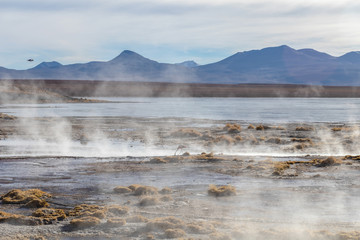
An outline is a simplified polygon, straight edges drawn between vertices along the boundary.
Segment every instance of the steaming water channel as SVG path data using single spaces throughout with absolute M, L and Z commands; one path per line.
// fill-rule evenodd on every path
M 211 126 L 215 121 L 232 120 L 240 121 L 244 123 L 257 123 L 274 124 L 299 122 L 304 123 L 329 122 L 333 123 L 358 122 L 360 118 L 360 99 L 356 98 L 224 98 L 97 98 L 101 100 L 112 101 L 107 103 L 68 103 L 46 104 L 10 104 L 0 105 L 0 112 L 22 117 L 60 117 L 91 118 L 114 117 L 132 117 L 140 119 L 159 121 L 171 121 L 166 118 L 179 118 L 171 120 L 174 124 L 188 127 Z M 84 146 L 79 141 L 73 142 L 64 141 L 52 142 L 40 140 L 10 139 L 0 142 L 0 156 L 36 156 L 40 155 L 63 156 L 105 156 L 147 156 L 172 155 L 178 145 L 167 148 L 160 146 L 147 145 L 138 141 L 114 141 L 107 139 L 99 139 Z M 231 152 L 231 154 L 254 155 L 284 155 L 281 151 L 274 152 L 257 148 L 250 151 Z M 131 131 L 135 129 L 128 128 L 114 129 L 114 131 Z M 200 152 L 204 149 L 186 149 L 191 152 Z M 320 155 L 327 154 L 323 152 L 316 152 Z M 60 128 L 64 128 L 59 121 Z
M 100 98 L 103 100 L 115 101 L 110 103 L 52 104 L 14 104 L 0 105 L 0 111 L 6 113 L 21 117 L 52 117 L 56 116 L 65 117 L 72 117 L 76 116 L 81 117 L 91 116 L 98 117 L 115 116 L 138 117 L 153 118 L 172 117 L 206 119 L 221 120 L 237 120 L 272 123 L 289 122 L 354 122 L 360 119 L 360 98 Z

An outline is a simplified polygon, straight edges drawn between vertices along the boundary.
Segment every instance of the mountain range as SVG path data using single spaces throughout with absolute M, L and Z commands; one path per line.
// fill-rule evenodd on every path
M 360 52 L 349 52 L 339 57 L 335 57 L 328 54 L 311 49 L 303 49 L 297 50 L 285 45 L 275 47 L 270 47 L 258 50 L 239 52 L 218 62 L 204 65 L 199 65 L 193 61 L 188 61 L 176 64 L 161 63 L 144 57 L 132 51 L 126 50 L 112 60 L 106 62 L 96 61 L 87 63 L 64 65 L 57 62 L 43 62 L 33 68 L 25 70 L 16 70 L 0 67 L 0 79 L 45 79 L 68 80 L 102 80 L 148 82 L 200 83 L 229 84 L 257 83 L 268 84 L 297 84 L 339 86 L 360 86 Z

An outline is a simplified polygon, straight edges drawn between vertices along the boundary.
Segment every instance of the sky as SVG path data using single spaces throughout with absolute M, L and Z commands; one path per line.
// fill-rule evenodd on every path
M 175 63 L 192 60 L 200 64 L 205 64 L 219 61 L 237 52 L 259 49 L 272 46 L 287 45 L 295 49 L 312 48 L 335 56 L 339 56 L 351 51 L 360 51 L 360 1 L 347 0 L 208 0 L 58 0 L 0 0 L 0 66 L 13 69 L 28 69 L 44 61 L 57 61 L 63 64 L 82 63 L 93 61 L 108 61 L 114 58 L 124 50 L 131 50 L 158 62 Z M 28 58 L 33 58 L 35 62 L 27 62 Z

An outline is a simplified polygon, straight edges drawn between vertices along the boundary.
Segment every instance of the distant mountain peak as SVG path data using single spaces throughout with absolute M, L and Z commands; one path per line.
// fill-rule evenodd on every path
M 350 56 L 360 56 L 360 51 L 352 51 L 348 53 L 347 53 L 344 55 L 342 56 L 347 56 L 345 55 Z
M 135 56 L 139 55 L 140 57 L 140 55 L 133 51 L 129 50 L 125 50 L 118 56 Z
M 179 63 L 175 64 L 177 65 L 180 65 L 191 68 L 199 66 L 195 61 L 191 60 L 187 61 L 186 61 Z
M 63 66 L 63 65 L 56 61 L 52 61 L 50 62 L 43 62 L 34 67 L 34 69 L 49 68 L 55 68 Z
M 297 51 L 312 57 L 320 58 L 324 58 L 329 59 L 329 58 L 333 59 L 334 57 L 326 53 L 317 51 L 313 49 L 309 48 L 303 48 L 305 49 L 301 49 L 297 50 Z
M 348 53 L 347 53 L 339 57 L 339 59 L 344 60 L 349 62 L 358 63 L 360 62 L 360 51 L 353 51 Z
M 282 45 L 278 46 L 276 47 L 276 46 L 272 48 L 277 48 L 288 49 L 294 49 L 292 48 L 287 45 Z
M 132 59 L 133 60 L 143 60 L 148 59 L 133 51 L 129 50 L 124 50 L 121 54 L 116 57 L 109 62 L 120 62 Z
M 292 48 L 287 45 L 279 45 L 281 46 L 269 47 L 268 47 L 256 50 L 252 50 L 248 51 L 238 52 L 235 54 L 233 55 L 239 55 L 244 54 L 246 55 L 255 53 L 264 52 L 276 52 L 289 50 L 292 51 L 296 51 L 296 50 Z
M 267 47 L 262 49 L 259 51 L 270 50 L 296 50 L 292 48 L 287 45 L 279 45 L 281 46 Z

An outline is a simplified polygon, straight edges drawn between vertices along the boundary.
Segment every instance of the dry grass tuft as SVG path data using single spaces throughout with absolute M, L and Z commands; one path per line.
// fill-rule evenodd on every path
M 118 186 L 116 187 L 112 190 L 116 193 L 122 194 L 127 193 L 131 193 L 132 191 L 130 188 L 122 186 Z
M 264 136 L 262 136 L 257 139 L 260 141 L 265 141 L 266 139 L 266 137 Z
M 195 159 L 198 160 L 205 160 L 210 162 L 221 161 L 226 159 L 220 157 L 214 156 L 214 154 L 212 152 L 207 154 L 207 153 L 204 152 L 199 155 L 195 156 Z
M 144 196 L 146 197 L 141 198 L 139 204 L 141 206 L 150 206 L 159 204 L 160 202 L 158 197 L 148 196 Z
M 154 195 L 158 194 L 158 189 L 156 187 L 148 186 L 143 186 L 141 185 L 139 186 L 135 189 L 134 194 L 135 196 L 150 195 Z
M 348 159 L 355 160 L 360 160 L 360 155 L 354 155 L 356 156 L 348 155 L 347 155 L 343 157 L 345 158 L 343 159 L 348 160 Z
M 268 139 L 264 142 L 269 143 L 280 144 L 281 143 L 281 139 L 278 137 L 273 137 Z
M 223 129 L 227 131 L 228 133 L 232 134 L 239 133 L 241 130 L 241 126 L 237 124 L 233 124 L 227 123 Z
M 74 228 L 86 228 L 98 225 L 99 223 L 100 225 L 100 219 L 96 217 L 88 216 L 84 217 L 83 217 L 71 220 L 70 222 L 70 226 Z
M 50 205 L 44 200 L 38 199 L 34 199 L 26 203 L 23 207 L 28 208 L 40 208 L 47 207 Z
M 164 163 L 168 163 L 168 161 L 164 159 L 159 157 L 157 157 L 150 159 L 150 161 L 148 162 L 158 164 Z
M 66 217 L 65 211 L 61 209 L 45 208 L 41 208 L 39 209 L 38 209 L 34 212 L 33 212 L 32 216 L 45 219 L 48 221 L 60 221 L 65 219 Z
M 272 174 L 275 176 L 279 176 L 283 174 L 285 170 L 290 168 L 290 164 L 287 162 L 277 162 L 275 163 L 274 164 L 274 170 Z
M 0 212 L 0 223 L 5 223 L 17 225 L 26 225 L 33 226 L 40 225 L 44 224 L 44 221 L 40 218 L 29 216 L 20 215 L 8 213 L 1 211 Z
M 246 128 L 251 129 L 255 129 L 255 126 L 251 124 L 248 124 L 250 125 Z
M 106 223 L 107 226 L 112 227 L 117 227 L 122 226 L 126 224 L 126 220 L 121 218 L 109 218 Z
M 168 229 L 185 229 L 186 225 L 181 219 L 173 217 L 174 216 L 168 216 L 170 217 L 166 217 L 156 218 L 151 220 L 147 223 L 146 228 L 151 231 L 164 231 Z
M 61 221 L 65 219 L 66 215 L 64 211 L 60 209 L 44 208 L 40 209 L 38 209 L 31 215 L 33 216 L 27 216 L 15 214 L 12 214 L 0 211 L 0 223 L 5 222 L 10 224 L 21 225 L 28 225 L 33 226 L 37 225 L 50 224 L 54 223 L 56 221 Z
M 164 161 L 172 163 L 177 163 L 183 161 L 185 157 L 183 156 L 168 156 L 164 158 Z
M 231 136 L 223 135 L 216 137 L 214 141 L 214 143 L 219 144 L 228 145 L 232 145 L 235 141 Z
M 0 119 L 10 120 L 14 120 L 17 118 L 15 116 L 2 113 L 0 113 Z
M 202 135 L 201 133 L 196 130 L 192 129 L 180 129 L 176 131 L 171 133 L 171 136 L 174 137 L 180 138 L 191 137 L 201 137 Z
M 115 205 L 111 205 L 106 207 L 108 212 L 113 214 L 116 215 L 123 215 L 128 213 L 129 212 L 129 208 L 125 206 Z
M 127 187 L 133 191 L 134 191 L 139 187 L 143 185 L 137 184 L 133 184 Z
M 14 189 L 2 196 L 2 203 L 5 204 L 25 204 L 24 207 L 33 208 L 47 207 L 48 203 L 43 199 L 45 198 L 49 198 L 52 196 L 51 195 L 38 189 L 32 189 L 24 191 L 18 189 Z
M 177 238 L 184 237 L 186 234 L 184 230 L 180 229 L 168 229 L 166 230 L 165 231 L 165 237 L 168 238 Z
M 133 215 L 135 216 L 130 216 L 126 218 L 126 222 L 133 223 L 139 223 L 143 222 L 144 223 L 148 222 L 148 219 L 146 217 L 139 215 Z
M 303 150 L 307 148 L 313 146 L 311 144 L 301 143 L 297 144 L 295 144 L 294 147 L 295 150 Z
M 308 143 L 312 144 L 313 143 L 311 139 L 309 138 L 292 138 L 291 141 L 293 142 Z
M 213 138 L 212 133 L 210 131 L 206 131 L 206 133 L 205 131 L 200 139 L 203 140 L 212 140 Z
M 259 142 L 256 138 L 256 137 L 252 135 L 248 135 L 250 136 L 247 136 L 245 140 L 251 144 L 254 144 L 255 145 L 259 143 Z
M 231 240 L 232 238 L 228 235 L 224 233 L 215 232 L 209 235 L 210 239 L 215 240 Z
M 267 126 L 261 124 L 257 126 L 256 125 L 256 130 L 264 130 L 271 129 L 269 128 L 271 127 Z
M 315 129 L 312 127 L 298 126 L 300 127 L 296 127 L 295 131 L 312 131 Z
M 348 127 L 345 126 L 341 127 L 334 127 L 330 129 L 334 132 L 341 131 L 350 132 L 348 131 L 353 131 L 358 130 L 354 127 Z
M 341 159 L 337 159 L 334 157 L 329 157 L 325 159 L 314 159 L 310 162 L 314 163 L 312 164 L 318 167 L 323 167 L 334 166 L 341 165 L 342 161 Z
M 238 135 L 239 136 L 235 136 L 234 139 L 236 142 L 240 142 L 244 140 L 243 139 L 242 137 Z
M 165 202 L 173 201 L 173 200 L 172 196 L 168 195 L 163 195 L 165 196 L 160 197 L 160 201 Z
M 69 216 L 80 217 L 94 217 L 100 219 L 106 218 L 107 208 L 101 206 L 95 205 L 82 204 L 75 207 L 71 210 L 68 213 Z
M 147 240 L 154 240 L 155 238 L 156 237 L 152 234 L 147 234 L 145 238 Z
M 340 232 L 336 234 L 335 233 L 334 239 L 345 240 L 356 240 L 360 239 L 360 232 L 358 231 L 351 231 L 347 232 Z
M 208 195 L 217 197 L 228 196 L 232 196 L 236 195 L 236 188 L 230 185 L 222 186 L 218 187 L 215 185 L 211 184 L 210 186 L 209 184 Z
M 167 187 L 165 187 L 159 192 L 162 194 L 171 194 L 173 192 L 171 188 Z
M 193 234 L 208 234 L 214 232 L 215 230 L 214 226 L 210 223 L 206 222 L 193 222 L 195 223 L 187 224 L 186 229 L 187 232 Z

